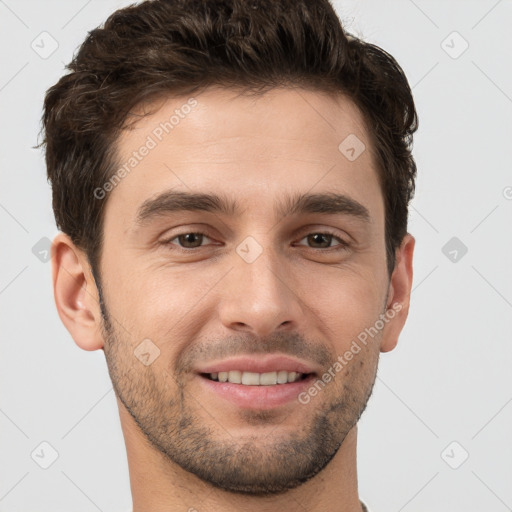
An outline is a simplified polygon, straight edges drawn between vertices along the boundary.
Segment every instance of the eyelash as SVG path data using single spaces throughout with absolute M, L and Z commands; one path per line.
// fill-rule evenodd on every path
M 299 240 L 301 241 L 311 235 L 327 235 L 331 236 L 339 242 L 338 246 L 323 248 L 316 248 L 306 247 L 313 250 L 326 252 L 327 251 L 339 251 L 346 250 L 350 247 L 349 243 L 339 237 L 334 233 L 328 230 L 324 230 L 322 231 L 315 231 L 308 233 Z M 206 246 L 201 246 L 193 248 L 184 248 L 172 243 L 171 242 L 182 236 L 190 234 L 201 235 L 211 239 L 211 238 L 207 233 L 196 231 L 187 231 L 174 235 L 172 238 L 162 241 L 162 244 L 168 247 L 173 246 L 173 250 L 177 250 L 183 253 L 189 254 L 194 251 L 201 249 Z

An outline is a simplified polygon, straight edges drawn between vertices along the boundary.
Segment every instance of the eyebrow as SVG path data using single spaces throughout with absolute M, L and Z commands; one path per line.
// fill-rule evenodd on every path
M 153 198 L 148 199 L 142 203 L 136 216 L 136 225 L 143 226 L 157 218 L 166 216 L 170 213 L 182 211 L 202 211 L 233 216 L 242 214 L 239 202 L 226 196 L 213 193 L 199 193 L 175 191 L 166 191 Z M 348 215 L 367 223 L 371 222 L 371 217 L 367 208 L 354 199 L 343 194 L 329 192 L 316 194 L 300 193 L 286 196 L 273 208 L 277 219 L 287 216 L 299 214 L 323 214 L 327 215 L 340 214 Z

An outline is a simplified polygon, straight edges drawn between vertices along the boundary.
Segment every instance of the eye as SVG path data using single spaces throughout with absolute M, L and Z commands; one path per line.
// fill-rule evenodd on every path
M 318 232 L 316 233 L 311 233 L 302 239 L 303 240 L 307 239 L 307 243 L 315 245 L 320 245 L 320 247 L 310 247 L 316 249 L 330 249 L 334 248 L 335 250 L 348 248 L 349 244 L 342 239 L 337 236 L 333 233 L 327 232 Z M 334 239 L 340 242 L 336 245 L 331 247 L 331 243 Z
M 307 240 L 307 243 L 313 245 L 312 249 L 328 249 L 341 250 L 349 248 L 349 243 L 348 243 L 333 233 L 327 232 L 312 232 L 300 240 Z M 172 238 L 161 242 L 165 245 L 177 246 L 177 248 L 186 252 L 191 250 L 200 248 L 204 246 L 203 242 L 206 240 L 211 242 L 213 240 L 203 232 L 186 232 L 177 235 Z M 334 240 L 337 240 L 339 243 L 335 245 L 331 245 Z M 305 244 L 297 244 L 301 246 Z
M 201 242 L 205 239 L 212 240 L 203 233 L 197 232 L 190 232 L 186 233 L 180 234 L 173 238 L 168 240 L 163 243 L 168 244 L 177 245 L 181 248 L 185 250 L 190 249 L 201 247 Z M 173 240 L 178 240 L 179 244 L 173 244 Z

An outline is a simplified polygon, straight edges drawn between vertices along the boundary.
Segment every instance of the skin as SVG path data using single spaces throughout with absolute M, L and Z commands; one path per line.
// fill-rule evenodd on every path
M 62 232 L 54 240 L 52 251 L 54 296 L 60 317 L 76 343 L 84 350 L 104 350 L 116 394 L 128 458 L 134 512 L 181 510 L 213 511 L 278 511 L 294 506 L 296 510 L 354 512 L 362 509 L 358 499 L 356 464 L 357 422 L 371 396 L 380 352 L 392 351 L 407 318 L 412 281 L 413 237 L 408 233 L 396 253 L 396 263 L 391 279 L 386 270 L 383 199 L 371 146 L 360 111 L 349 99 L 308 90 L 281 88 L 256 98 L 221 89 L 208 89 L 195 97 L 198 104 L 106 197 L 103 251 L 99 268 L 107 318 L 101 316 L 98 290 L 85 254 Z M 348 350 L 356 337 L 396 304 L 400 309 L 307 405 L 294 400 L 274 408 L 243 409 L 207 389 L 194 368 L 232 354 L 256 355 L 282 353 L 309 363 L 320 375 Z M 175 191 L 216 193 L 235 198 L 244 211 L 238 216 L 207 212 L 176 211 L 137 227 L 136 213 L 144 201 L 170 188 Z M 334 192 L 348 196 L 369 210 L 369 223 L 348 214 L 298 214 L 276 219 L 274 208 L 285 194 Z M 189 98 L 180 96 L 153 105 L 158 108 L 120 136 L 118 147 L 119 162 L 124 163 L 155 129 Z M 355 161 L 349 161 L 337 147 L 350 134 L 355 134 L 367 147 Z M 262 254 L 250 264 L 235 250 L 250 235 L 258 242 Z M 161 352 L 147 367 L 133 353 L 145 338 Z M 325 243 L 307 236 L 327 230 L 335 235 Z M 187 242 L 177 235 L 199 232 L 207 236 Z M 350 246 L 338 251 L 324 248 L 338 246 L 342 239 Z M 190 252 L 181 254 L 180 244 Z

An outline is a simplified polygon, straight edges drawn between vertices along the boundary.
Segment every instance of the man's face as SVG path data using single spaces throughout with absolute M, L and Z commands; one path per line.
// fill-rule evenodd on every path
M 109 195 L 105 210 L 104 241 L 100 272 L 107 317 L 104 329 L 106 362 L 118 397 L 151 443 L 165 457 L 209 483 L 229 491 L 258 494 L 284 491 L 310 479 L 328 464 L 364 410 L 375 380 L 382 331 L 373 337 L 340 371 L 333 366 L 365 329 L 373 326 L 385 310 L 389 283 L 386 267 L 383 198 L 361 115 L 350 101 L 304 90 L 276 89 L 261 97 L 236 96 L 234 92 L 212 89 L 196 96 L 197 106 L 187 109 L 187 97 L 169 100 L 155 113 L 140 120 L 134 130 L 122 133 L 117 151 L 122 165 L 136 152 L 145 154 Z M 217 195 L 235 207 L 236 212 L 202 206 L 199 210 L 177 206 L 176 198 L 159 196 L 176 193 Z M 338 147 L 351 134 L 367 146 L 355 161 Z M 335 376 L 308 401 L 299 400 L 330 367 Z M 337 201 L 303 201 L 293 210 L 297 198 L 322 194 L 345 196 Z M 162 127 L 176 112 L 180 112 L 167 132 Z

